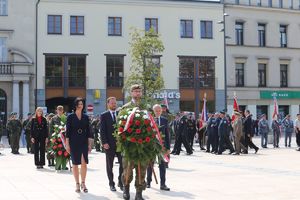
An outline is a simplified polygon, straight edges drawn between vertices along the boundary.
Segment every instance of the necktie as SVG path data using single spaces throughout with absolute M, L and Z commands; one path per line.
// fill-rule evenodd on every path
M 112 112 L 113 117 L 113 121 L 116 122 L 115 112 Z
M 160 126 L 159 122 L 159 118 L 157 116 L 156 120 L 156 124 L 159 126 Z

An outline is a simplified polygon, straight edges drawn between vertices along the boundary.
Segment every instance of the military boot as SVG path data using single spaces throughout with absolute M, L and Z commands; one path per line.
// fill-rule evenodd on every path
M 123 192 L 123 199 L 128 200 L 130 199 L 129 186 L 130 185 L 126 186 L 125 185 Z
M 142 196 L 142 191 L 138 192 L 138 190 L 136 193 L 135 200 L 144 200 L 144 198 Z

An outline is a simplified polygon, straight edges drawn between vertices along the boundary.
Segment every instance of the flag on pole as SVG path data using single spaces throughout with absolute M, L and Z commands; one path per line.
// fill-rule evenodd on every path
M 273 95 L 274 103 L 274 110 L 272 115 L 272 119 L 275 119 L 276 121 L 278 114 L 278 107 L 276 95 Z
M 203 102 L 203 106 L 202 110 L 201 117 L 199 125 L 200 127 L 199 126 L 200 130 L 203 126 L 206 121 L 207 123 L 207 116 L 206 101 L 206 92 L 204 95 Z
M 235 91 L 234 93 L 233 100 L 233 110 L 232 117 L 232 121 L 234 121 L 235 117 L 234 112 L 240 112 L 239 107 L 237 100 L 237 96 Z

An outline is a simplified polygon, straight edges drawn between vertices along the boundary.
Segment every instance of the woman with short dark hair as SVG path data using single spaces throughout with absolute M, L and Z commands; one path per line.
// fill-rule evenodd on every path
M 85 182 L 87 170 L 88 158 L 88 152 L 91 152 L 93 140 L 93 136 L 91 132 L 90 133 L 90 128 L 89 117 L 83 113 L 84 104 L 84 100 L 81 98 L 76 98 L 75 103 L 75 112 L 69 115 L 67 119 L 66 128 L 66 149 L 71 155 L 73 166 L 72 170 L 76 183 L 76 192 L 80 193 L 80 188 L 86 193 L 89 191 L 86 187 Z M 81 185 L 79 182 L 79 171 L 78 166 L 81 165 L 81 171 L 80 169 L 81 179 Z

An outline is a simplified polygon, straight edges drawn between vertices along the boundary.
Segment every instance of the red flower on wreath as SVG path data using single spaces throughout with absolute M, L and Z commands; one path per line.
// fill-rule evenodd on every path
M 124 130 L 123 126 L 122 128 L 121 126 L 119 129 L 119 132 L 123 132 Z
M 52 143 L 56 143 L 56 139 L 52 139 Z
M 60 138 L 58 138 L 58 142 L 62 142 Z
M 123 127 L 124 126 L 126 125 L 126 121 L 124 119 L 122 122 Z
M 125 140 L 126 140 L 126 135 L 124 134 L 122 134 L 122 139 Z
M 67 158 L 69 154 L 66 150 L 64 153 L 65 158 L 66 156 Z
M 135 143 L 136 142 L 136 138 L 131 138 L 130 141 Z
M 57 148 L 56 144 L 54 147 L 53 145 L 53 150 L 57 149 Z
M 129 127 L 127 130 L 128 133 L 131 133 L 132 131 L 131 127 L 130 129 Z
M 136 129 L 136 133 L 139 134 L 141 133 L 141 129 Z
M 59 143 L 58 148 L 62 148 L 63 146 L 64 145 L 60 144 Z
M 152 134 L 152 138 L 155 138 L 155 134 Z
M 58 155 L 61 156 L 62 155 L 62 151 L 58 151 Z
M 143 143 L 143 140 L 142 139 L 138 139 L 138 143 L 141 144 Z
M 150 123 L 150 121 L 146 119 L 145 118 L 144 123 L 145 125 L 149 125 Z
M 151 132 L 152 128 L 150 126 L 148 127 L 147 128 L 147 132 Z
M 140 126 L 141 123 L 138 119 L 136 122 L 135 120 L 135 125 L 138 126 Z
M 148 144 L 149 143 L 151 139 L 149 138 L 151 137 L 146 137 L 145 140 Z

